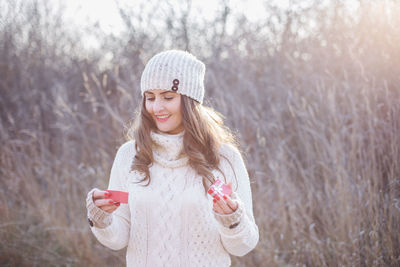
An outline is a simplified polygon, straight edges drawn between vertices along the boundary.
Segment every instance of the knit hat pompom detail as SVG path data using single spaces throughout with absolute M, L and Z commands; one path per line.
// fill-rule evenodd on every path
M 204 94 L 204 87 L 205 65 L 193 55 L 186 51 L 174 50 L 168 50 L 155 55 L 147 63 L 141 77 L 141 92 L 143 96 L 145 91 L 155 89 L 169 90 L 181 94 L 185 95 L 201 103 L 203 102 Z

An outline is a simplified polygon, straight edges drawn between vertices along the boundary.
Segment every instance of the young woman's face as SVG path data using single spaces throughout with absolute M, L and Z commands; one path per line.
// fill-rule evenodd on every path
M 170 91 L 158 89 L 153 90 L 149 90 L 144 93 L 145 101 L 145 107 L 147 111 L 152 117 L 159 131 L 170 134 L 176 134 L 180 132 L 184 129 L 182 121 L 181 104 L 181 95 L 177 93 Z

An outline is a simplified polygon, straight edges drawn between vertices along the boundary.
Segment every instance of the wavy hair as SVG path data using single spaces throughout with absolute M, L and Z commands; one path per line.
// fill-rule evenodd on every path
M 220 170 L 219 165 L 222 156 L 229 162 L 232 168 L 232 165 L 228 159 L 219 153 L 219 149 L 222 144 L 230 144 L 238 149 L 238 143 L 235 136 L 228 127 L 224 126 L 223 116 L 212 108 L 205 106 L 185 95 L 181 95 L 181 102 L 182 122 L 184 127 L 183 146 L 184 152 L 188 158 L 189 165 L 201 176 L 205 191 L 215 180 L 212 170 L 218 170 L 224 177 L 226 182 L 225 174 Z M 133 124 L 128 131 L 128 139 L 135 140 L 136 154 L 130 169 L 138 171 L 145 176 L 139 183 L 148 181 L 145 186 L 150 185 L 151 179 L 149 169 L 153 162 L 152 141 L 150 134 L 151 131 L 157 131 L 157 127 L 152 118 L 145 108 L 145 103 L 146 99 L 143 97 L 142 103 Z

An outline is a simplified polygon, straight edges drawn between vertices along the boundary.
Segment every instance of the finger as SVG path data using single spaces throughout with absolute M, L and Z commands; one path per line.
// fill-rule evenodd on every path
M 114 205 L 114 201 L 110 199 L 98 199 L 94 201 L 95 205 L 99 207 L 107 206 L 111 206 Z
M 114 212 L 119 206 L 120 205 L 118 205 L 114 204 L 116 205 L 107 206 L 103 206 L 102 209 L 107 212 L 110 213 Z
M 238 207 L 238 203 L 230 198 L 229 196 L 225 195 L 223 196 L 225 197 L 223 197 L 227 205 L 234 211 L 236 211 Z
M 113 211 L 114 207 L 112 206 L 101 206 L 103 207 L 99 207 L 104 211 L 110 213 Z
M 108 197 L 110 194 L 109 192 L 100 190 L 95 190 L 93 193 L 93 198 L 94 200 Z
M 227 185 L 231 192 L 229 195 L 230 196 L 231 195 L 233 191 L 232 186 L 232 182 L 228 182 L 230 183 L 227 183 Z
M 215 202 L 218 207 L 222 210 L 222 214 L 229 214 L 233 212 L 227 205 L 219 196 L 220 195 L 215 195 L 215 198 L 213 198 L 217 201 Z
M 226 204 L 224 200 L 220 199 L 221 200 L 217 200 L 216 204 L 220 206 L 219 207 L 223 210 L 223 214 L 228 214 L 233 213 L 233 210 Z
M 228 188 L 229 186 L 232 191 L 232 182 L 230 182 L 227 184 Z
M 223 214 L 225 213 L 223 211 L 220 207 L 216 202 L 218 201 L 215 199 L 213 199 L 213 209 L 216 213 Z

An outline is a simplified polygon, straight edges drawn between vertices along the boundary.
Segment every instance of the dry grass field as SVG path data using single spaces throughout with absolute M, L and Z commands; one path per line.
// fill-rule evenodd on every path
M 266 19 L 256 23 L 234 14 L 223 1 L 213 21 L 193 22 L 186 5 L 171 18 L 150 19 L 145 13 L 120 6 L 120 13 L 126 25 L 126 34 L 120 37 L 104 33 L 95 25 L 88 25 L 78 31 L 67 27 L 63 20 L 63 9 L 54 7 L 45 0 L 28 1 L 4 0 L 0 17 L 0 266 L 124 266 L 125 251 L 114 252 L 102 246 L 92 235 L 86 220 L 85 195 L 93 187 L 106 188 L 111 165 L 117 149 L 124 141 L 127 128 L 135 114 L 140 98 L 140 76 L 146 62 L 154 53 L 171 48 L 188 49 L 206 63 L 206 102 L 226 116 L 226 123 L 238 133 L 252 183 L 255 218 L 260 230 L 260 242 L 254 251 L 241 258 L 233 257 L 233 266 L 400 266 L 400 44 L 400 3 L 396 1 L 354 1 L 356 9 L 349 9 L 343 1 L 291 1 L 292 10 L 283 10 L 265 1 Z M 81 36 L 94 34 L 102 42 L 98 48 L 88 51 Z M 111 51 L 113 58 L 104 59 Z M 168 12 L 175 7 L 165 6 Z

